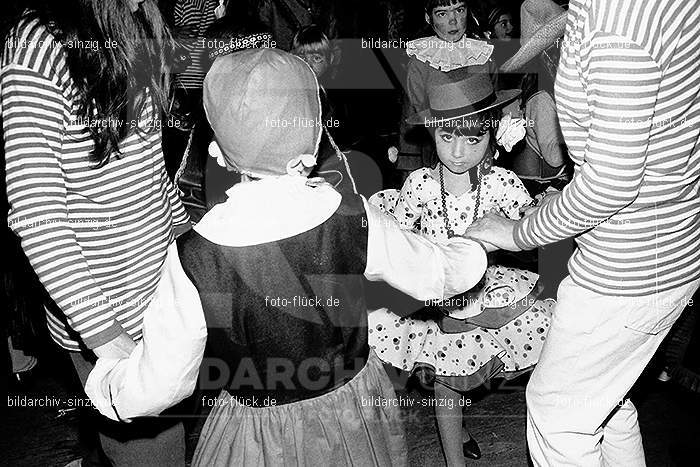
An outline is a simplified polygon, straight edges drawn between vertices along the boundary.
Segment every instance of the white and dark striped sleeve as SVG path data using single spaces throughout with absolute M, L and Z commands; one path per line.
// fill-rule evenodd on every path
M 657 64 L 643 48 L 625 38 L 611 34 L 597 33 L 592 36 L 589 52 L 586 86 L 586 98 L 590 116 L 590 126 L 588 130 L 583 163 L 571 182 L 558 198 L 547 204 L 519 224 L 515 233 L 516 243 L 522 248 L 533 248 L 574 236 L 597 226 L 628 205 L 638 196 L 645 169 L 647 148 L 662 74 Z M 558 105 L 567 107 L 566 96 L 564 92 Z
M 174 17 L 174 25 L 176 28 L 187 24 L 194 10 L 194 3 L 190 0 L 178 0 L 175 4 L 173 13 Z
M 181 0 L 176 2 L 174 10 L 174 25 L 178 34 L 176 38 L 190 51 L 197 47 L 195 43 L 197 36 L 195 28 L 199 26 L 202 16 L 201 12 L 204 6 L 204 0 Z
M 64 102 L 61 91 L 51 80 L 31 69 L 11 64 L 4 67 L 0 79 L 3 125 L 6 159 L 7 194 L 10 206 L 9 225 L 20 238 L 22 247 L 37 275 L 49 294 L 66 316 L 71 327 L 80 334 L 89 349 L 104 344 L 124 331 L 116 319 L 109 301 L 92 276 L 68 217 L 65 180 L 60 160 Z
M 169 178 L 163 165 L 161 170 L 161 174 L 166 191 L 166 193 L 171 209 L 173 226 L 181 226 L 189 223 L 190 219 L 182 203 L 174 183 Z

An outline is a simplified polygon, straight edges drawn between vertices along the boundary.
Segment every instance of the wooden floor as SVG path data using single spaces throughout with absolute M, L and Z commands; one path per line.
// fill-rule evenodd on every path
M 8 394 L 8 405 L 24 404 L 28 400 L 49 402 L 52 407 L 7 407 L 0 434 L 0 465 L 17 466 L 61 466 L 85 454 L 95 444 L 95 434 L 91 424 L 93 410 L 83 409 L 71 411 L 60 417 L 59 409 L 66 409 L 68 400 L 78 400 L 84 397 L 72 376 L 72 368 L 66 360 L 58 358 L 49 365 L 45 356 L 41 371 L 28 392 Z M 634 391 L 633 398 L 639 409 L 648 466 L 698 466 L 696 446 L 700 446 L 700 395 L 688 393 L 670 383 L 660 384 L 649 377 Z M 518 382 L 504 383 L 494 382 L 490 388 L 482 388 L 469 395 L 471 407 L 465 408 L 471 433 L 478 440 L 484 457 L 471 465 L 494 466 L 526 466 L 524 380 Z M 409 449 L 409 463 L 413 466 L 439 466 L 444 464 L 435 425 L 430 392 L 414 387 L 404 388 L 405 377 L 400 374 L 394 378 L 402 405 Z M 192 454 L 204 416 L 190 419 L 191 428 L 188 437 L 188 460 Z

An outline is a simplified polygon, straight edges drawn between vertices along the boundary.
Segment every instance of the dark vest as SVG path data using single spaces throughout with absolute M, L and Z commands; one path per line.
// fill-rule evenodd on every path
M 209 330 L 208 349 L 199 380 L 203 389 L 225 389 L 245 405 L 261 406 L 270 405 L 272 400 L 278 405 L 318 396 L 344 384 L 363 368 L 369 352 L 367 341 L 367 309 L 364 296 L 363 279 L 367 254 L 367 218 L 361 198 L 356 195 L 345 195 L 338 210 L 323 224 L 311 230 L 283 240 L 246 247 L 229 247 L 212 243 L 193 230 L 178 238 L 178 248 L 184 269 L 198 290 L 203 304 Z

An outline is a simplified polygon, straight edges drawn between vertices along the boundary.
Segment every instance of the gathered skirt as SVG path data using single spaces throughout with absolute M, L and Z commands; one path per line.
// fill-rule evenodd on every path
M 497 329 L 477 328 L 468 332 L 449 334 L 442 332 L 435 320 L 399 316 L 385 308 L 369 312 L 369 343 L 380 359 L 396 368 L 412 373 L 420 369 L 427 369 L 435 375 L 435 380 L 458 391 L 467 391 L 475 388 L 494 377 L 515 377 L 532 368 L 538 361 L 550 324 L 551 315 L 555 302 L 551 300 L 538 300 L 526 312 Z
M 399 408 L 391 402 L 396 399 L 394 389 L 380 361 L 371 351 L 368 361 L 363 369 L 348 383 L 326 394 L 313 398 L 278 406 L 262 407 L 250 407 L 237 403 L 228 392 L 222 391 L 204 425 L 192 462 L 193 466 L 403 466 L 407 464 L 407 447 Z

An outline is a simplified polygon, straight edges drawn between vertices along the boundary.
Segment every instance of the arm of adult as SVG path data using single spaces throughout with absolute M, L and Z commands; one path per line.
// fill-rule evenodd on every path
M 566 162 L 566 146 L 559 122 L 555 102 L 549 93 L 543 91 L 536 94 L 527 102 L 528 109 L 527 116 L 533 123 L 533 128 L 542 156 L 547 164 L 553 167 L 559 167 Z
M 594 33 L 591 40 L 586 92 L 590 117 L 590 121 L 583 162 L 570 184 L 566 186 L 561 194 L 521 221 L 514 232 L 514 238 L 520 248 L 529 249 L 571 237 L 595 227 L 631 203 L 638 195 L 644 174 L 648 143 L 662 74 L 657 64 L 643 48 L 628 39 L 610 34 Z M 569 109 L 559 101 L 559 109 L 572 112 L 581 110 Z M 563 95 L 568 90 L 562 88 Z
M 8 224 L 20 238 L 22 247 L 38 277 L 52 298 L 65 315 L 71 328 L 78 332 L 87 348 L 98 348 L 119 337 L 119 341 L 99 350 L 110 354 L 130 347 L 124 330 L 117 320 L 108 298 L 93 277 L 68 217 L 66 184 L 60 156 L 64 119 L 64 104 L 61 91 L 50 79 L 24 65 L 11 64 L 4 66 L 0 78 L 3 126 L 6 160 L 7 193 L 10 209 Z
M 485 272 L 487 265 L 486 252 L 479 243 L 462 238 L 453 238 L 446 244 L 441 245 L 433 243 L 417 234 L 401 228 L 396 219 L 365 201 L 365 209 L 367 213 L 368 229 L 367 265 L 364 274 L 367 279 L 373 281 L 383 281 L 418 300 L 443 300 L 470 289 L 477 284 Z
M 514 234 L 518 221 L 510 219 L 503 215 L 492 212 L 488 212 L 480 219 L 467 228 L 464 236 L 473 240 L 481 242 L 485 245 L 489 252 L 497 249 L 501 249 L 509 251 L 518 251 L 523 250 L 515 243 Z

